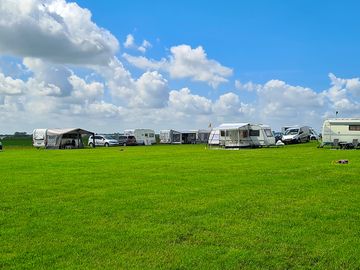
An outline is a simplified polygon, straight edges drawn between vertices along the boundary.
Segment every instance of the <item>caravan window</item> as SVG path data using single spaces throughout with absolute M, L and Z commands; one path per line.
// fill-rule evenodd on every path
M 225 137 L 225 132 L 226 131 L 222 130 L 220 132 L 221 137 Z
M 153 138 L 154 136 L 153 132 L 152 134 L 151 132 L 149 135 L 150 138 Z
M 258 130 L 250 130 L 249 132 L 250 136 L 260 136 L 260 131 Z
M 239 133 L 240 138 L 247 138 L 248 136 L 248 130 L 240 130 Z
M 145 133 L 145 137 L 148 137 L 148 133 Z
M 273 132 L 272 134 L 271 129 L 266 129 L 264 130 L 267 137 L 273 137 Z
M 349 125 L 349 131 L 360 131 L 360 125 Z

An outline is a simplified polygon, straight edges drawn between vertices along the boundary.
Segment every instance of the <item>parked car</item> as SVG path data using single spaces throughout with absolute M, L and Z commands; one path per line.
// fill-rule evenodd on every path
M 320 135 L 312 128 L 310 128 L 310 140 L 318 140 L 320 139 Z
M 281 140 L 286 144 L 293 143 L 297 143 L 308 142 L 310 139 L 310 128 L 306 126 L 302 126 L 304 127 L 296 127 L 288 128 L 283 135 Z
M 137 142 L 135 137 L 130 135 L 120 135 L 118 140 L 119 144 L 124 146 L 131 145 L 137 145 Z
M 119 141 L 114 138 L 113 136 L 109 135 L 95 135 L 93 140 L 93 136 L 91 135 L 88 140 L 88 144 L 90 147 L 94 147 L 94 143 L 95 141 L 95 146 L 103 146 L 107 147 L 112 146 L 117 146 L 119 145 Z

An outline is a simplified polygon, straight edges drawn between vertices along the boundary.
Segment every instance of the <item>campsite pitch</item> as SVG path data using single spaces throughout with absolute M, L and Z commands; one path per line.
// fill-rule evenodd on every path
M 204 145 L 192 145 L 86 149 L 80 150 L 37 150 L 30 147 L 6 147 L 0 154 L 0 244 L 0 269 L 268 269 L 360 269 L 360 177 L 360 150 L 340 150 L 318 149 L 314 143 L 276 148 L 233 151 L 215 151 L 204 149 Z M 339 164 L 333 161 L 349 159 L 349 164 Z

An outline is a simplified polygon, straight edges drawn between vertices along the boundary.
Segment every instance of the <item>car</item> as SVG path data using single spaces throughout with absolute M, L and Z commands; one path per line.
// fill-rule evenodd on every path
M 134 136 L 130 135 L 120 135 L 118 139 L 119 145 L 127 146 L 128 145 L 137 145 L 136 138 Z
M 88 144 L 90 147 L 99 146 L 103 146 L 107 147 L 112 146 L 117 146 L 119 145 L 119 141 L 114 137 L 111 135 L 102 135 L 96 134 L 94 137 L 91 135 L 88 140 Z M 94 144 L 95 141 L 95 146 Z
M 310 128 L 310 140 L 318 140 L 320 139 L 320 135 L 318 134 L 317 133 L 313 128 Z
M 286 129 L 285 133 L 284 134 L 281 139 L 283 143 L 287 144 L 292 143 L 298 143 L 309 142 L 310 140 L 310 127 L 306 126 L 301 126 L 303 127 L 294 127 Z

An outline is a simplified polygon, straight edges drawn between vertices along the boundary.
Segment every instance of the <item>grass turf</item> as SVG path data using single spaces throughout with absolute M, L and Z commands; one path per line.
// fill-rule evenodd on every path
M 76 150 L 38 150 L 30 148 L 6 148 L 0 155 L 0 226 L 0 269 L 92 269 L 96 268 L 111 269 L 296 269 L 356 269 L 360 267 L 360 177 L 360 151 L 318 149 L 314 143 L 278 148 L 232 151 L 208 150 L 202 145 L 161 146 L 116 148 L 103 148 Z M 346 165 L 334 164 L 336 159 L 349 159 L 350 163 Z

